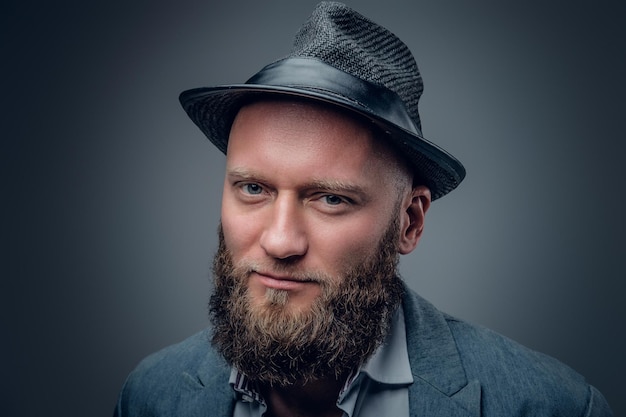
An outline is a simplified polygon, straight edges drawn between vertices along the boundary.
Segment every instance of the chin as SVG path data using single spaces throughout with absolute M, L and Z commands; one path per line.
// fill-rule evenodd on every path
M 294 315 L 297 315 L 310 312 L 317 297 L 304 297 L 301 295 L 295 295 L 289 291 L 267 288 L 264 294 L 252 301 L 251 305 L 255 306 L 260 311 L 266 312 L 283 313 Z

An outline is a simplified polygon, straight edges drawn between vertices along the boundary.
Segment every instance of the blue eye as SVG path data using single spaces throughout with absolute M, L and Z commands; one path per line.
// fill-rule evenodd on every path
M 243 188 L 244 192 L 245 192 L 252 195 L 256 195 L 261 194 L 263 190 L 261 186 L 259 184 L 253 183 L 247 183 L 249 184 L 244 184 L 242 188 Z
M 325 202 L 329 205 L 339 205 L 343 203 L 344 201 L 341 197 L 334 195 L 328 195 L 324 196 L 324 198 Z

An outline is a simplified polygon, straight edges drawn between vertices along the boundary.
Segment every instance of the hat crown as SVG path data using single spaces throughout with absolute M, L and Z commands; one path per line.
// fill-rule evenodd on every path
M 388 30 L 356 12 L 345 5 L 337 2 L 321 2 L 295 36 L 293 47 L 289 57 L 316 58 L 336 68 L 366 81 L 385 87 L 398 95 L 404 104 L 409 115 L 420 131 L 421 125 L 418 109 L 418 102 L 423 90 L 423 83 L 415 59 L 406 45 L 395 35 Z

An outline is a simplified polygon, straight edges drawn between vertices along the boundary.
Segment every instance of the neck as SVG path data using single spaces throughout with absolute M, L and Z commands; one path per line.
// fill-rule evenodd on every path
M 262 393 L 267 403 L 269 416 L 276 417 L 290 416 L 291 417 L 306 417 L 310 416 L 329 417 L 340 417 L 343 413 L 336 405 L 337 399 L 344 383 L 345 379 L 325 379 L 311 382 L 305 385 L 297 385 L 285 387 L 277 387 L 263 386 Z

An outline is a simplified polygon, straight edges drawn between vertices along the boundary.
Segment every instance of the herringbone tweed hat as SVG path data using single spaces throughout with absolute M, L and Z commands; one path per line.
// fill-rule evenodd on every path
M 346 108 L 363 116 L 375 123 L 385 135 L 380 135 L 398 149 L 413 165 L 422 182 L 430 188 L 433 201 L 458 187 L 465 175 L 465 170 L 461 163 L 441 148 L 423 138 L 418 110 L 418 101 L 424 87 L 416 63 L 407 46 L 391 32 L 340 3 L 322 1 L 296 35 L 291 53 L 286 57 L 268 65 L 243 84 L 198 88 L 181 92 L 180 102 L 189 116 L 221 151 L 226 153 L 230 128 L 238 111 L 246 102 L 264 95 L 298 96 Z

